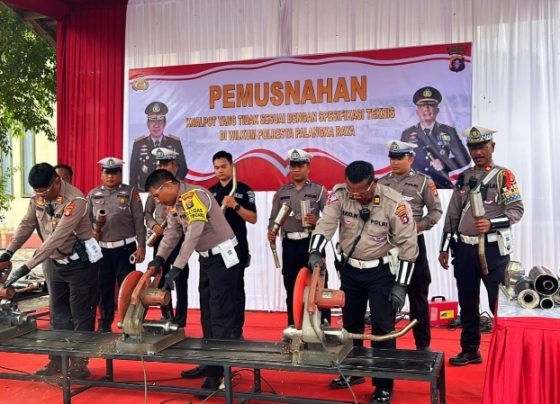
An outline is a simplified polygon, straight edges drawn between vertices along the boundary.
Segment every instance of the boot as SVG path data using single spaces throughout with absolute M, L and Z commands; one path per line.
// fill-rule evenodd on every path
M 35 375 L 42 376 L 52 376 L 61 373 L 61 361 L 60 357 L 54 357 L 49 360 L 49 361 L 44 367 L 35 372 Z
M 70 366 L 68 372 L 69 378 L 74 379 L 84 379 L 88 378 L 91 374 L 87 367 L 88 361 L 89 363 L 89 358 L 70 358 Z

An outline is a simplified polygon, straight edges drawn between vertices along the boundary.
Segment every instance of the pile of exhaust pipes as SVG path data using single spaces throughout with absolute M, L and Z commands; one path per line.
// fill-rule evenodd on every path
M 517 300 L 520 306 L 526 309 L 552 309 L 555 307 L 560 307 L 560 301 L 559 278 L 550 269 L 543 265 L 534 266 L 529 272 L 527 277 L 521 263 L 515 261 L 511 261 L 506 269 L 505 280 L 505 285 L 502 289 L 506 296 L 511 300 Z

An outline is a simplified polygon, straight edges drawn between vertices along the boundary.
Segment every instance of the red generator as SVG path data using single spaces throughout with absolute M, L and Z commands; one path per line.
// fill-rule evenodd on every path
M 430 326 L 437 326 L 448 325 L 457 318 L 458 314 L 458 301 L 446 301 L 445 296 L 434 296 L 429 303 L 429 310 Z

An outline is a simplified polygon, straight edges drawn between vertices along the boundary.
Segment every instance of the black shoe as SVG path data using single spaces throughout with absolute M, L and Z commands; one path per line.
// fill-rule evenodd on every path
M 87 358 L 71 358 L 71 362 L 68 371 L 68 377 L 72 379 L 85 379 L 92 375 L 87 367 L 89 359 Z
M 35 375 L 42 376 L 51 376 L 62 373 L 61 372 L 61 363 L 60 359 L 55 360 L 51 359 L 44 367 L 35 372 Z
M 461 352 L 456 356 L 449 359 L 449 364 L 453 366 L 464 366 L 470 364 L 479 364 L 483 362 L 482 358 L 479 351 L 473 353 L 469 353 Z
M 336 389 L 342 389 L 357 384 L 362 384 L 366 381 L 364 377 L 356 376 L 345 376 L 344 378 L 342 377 L 335 379 L 333 379 L 330 383 L 330 387 Z
M 201 378 L 205 376 L 206 368 L 206 366 L 198 366 L 192 369 L 188 370 L 186 370 L 181 372 L 181 377 L 187 379 L 194 379 Z
M 211 376 L 206 377 L 206 378 L 201 386 L 202 389 L 217 390 L 219 389 L 221 383 L 220 378 L 212 376 Z
M 432 352 L 429 346 L 417 346 L 416 349 L 417 351 L 426 352 Z
M 370 400 L 370 403 L 391 403 L 392 393 L 390 390 L 377 388 L 376 389 L 372 396 Z

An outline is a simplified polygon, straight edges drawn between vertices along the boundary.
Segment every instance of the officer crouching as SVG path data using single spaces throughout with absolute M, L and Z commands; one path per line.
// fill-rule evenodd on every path
M 53 264 L 47 266 L 50 310 L 52 329 L 59 330 L 93 331 L 95 324 L 95 310 L 98 297 L 98 267 L 96 263 L 101 257 L 101 251 L 93 235 L 91 224 L 88 214 L 88 204 L 81 191 L 60 178 L 53 167 L 47 163 L 39 163 L 32 167 L 29 173 L 29 183 L 35 192 L 30 201 L 28 209 L 5 253 L 0 256 L 0 261 L 8 261 L 15 252 L 23 246 L 37 227 L 43 243 L 31 258 L 22 266 L 11 274 L 4 286 L 9 286 L 49 257 Z M 68 372 L 69 378 L 82 379 L 91 376 L 87 366 L 88 358 L 71 357 Z M 34 374 L 43 376 L 52 376 L 61 373 L 61 357 L 51 355 L 48 364 Z
M 206 338 L 219 339 L 227 339 L 231 337 L 235 314 L 234 300 L 240 266 L 238 242 L 219 205 L 213 195 L 206 189 L 179 181 L 173 174 L 166 170 L 158 169 L 147 177 L 145 188 L 157 202 L 172 207 L 167 219 L 168 225 L 165 229 L 155 259 L 148 264 L 159 268 L 168 258 L 183 234 L 184 238 L 179 254 L 173 263 L 171 269 L 165 276 L 164 289 L 172 289 L 175 280 L 185 268 L 193 251 L 199 252 L 200 274 L 199 288 L 200 294 L 201 320 Z M 216 390 L 220 387 L 224 367 L 208 366 L 206 370 L 206 378 L 201 388 Z
M 372 164 L 362 161 L 356 161 L 347 166 L 345 171 L 346 181 L 334 187 L 312 236 L 310 247 L 309 265 L 310 269 L 322 261 L 321 253 L 338 228 L 343 257 L 340 274 L 341 278 L 341 288 L 346 294 L 346 303 L 342 309 L 343 317 L 343 327 L 348 331 L 354 333 L 363 333 L 365 328 L 364 319 L 368 299 L 370 305 L 372 332 L 377 335 L 384 335 L 395 331 L 395 314 L 402 309 L 418 252 L 415 221 L 410 206 L 397 191 L 376 182 Z M 372 381 L 376 389 L 371 398 L 372 403 L 391 401 L 393 386 L 393 379 L 376 379 Z M 353 384 L 364 383 L 364 378 L 352 376 L 333 380 L 330 386 L 334 388 L 343 388 Z M 374 348 L 396 348 L 396 340 L 391 340 L 371 343 Z M 390 267 L 390 252 L 395 246 L 399 248 L 398 255 L 398 262 L 394 262 L 393 273 Z M 354 346 L 363 346 L 363 341 L 354 340 Z

